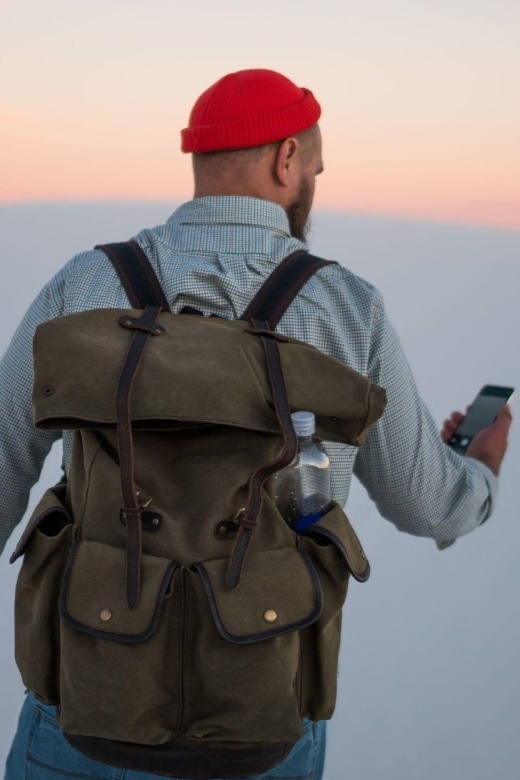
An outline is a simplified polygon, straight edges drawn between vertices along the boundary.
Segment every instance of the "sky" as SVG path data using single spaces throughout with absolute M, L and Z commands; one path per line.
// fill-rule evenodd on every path
M 178 201 L 192 197 L 190 157 L 180 153 L 180 135 L 196 97 L 225 73 L 252 67 L 274 68 L 314 92 L 322 107 L 325 173 L 318 179 L 317 208 L 343 213 L 393 216 L 520 230 L 520 56 L 518 46 L 520 3 L 516 0 L 438 0 L 434 4 L 411 0 L 320 0 L 266 0 L 256 6 L 236 0 L 176 4 L 168 0 L 92 0 L 88 3 L 71 3 L 66 0 L 0 0 L 0 203 L 116 201 Z
M 518 614 L 520 529 L 517 488 L 520 471 L 520 429 L 515 419 L 502 469 L 496 511 L 484 526 L 441 553 L 432 541 L 397 532 L 392 524 L 381 518 L 356 479 L 345 508 L 370 560 L 372 573 L 368 583 L 351 582 L 344 613 L 337 710 L 329 727 L 326 780 L 516 780 L 520 763 L 520 674 L 520 625 Z M 421 394 L 439 427 L 452 410 L 463 410 L 485 383 L 520 387 L 518 290 L 520 286 L 520 232 L 372 217 L 316 213 L 310 238 L 312 252 L 337 260 L 376 286 L 384 297 L 387 311 L 403 344 Z M 167 202 L 159 204 L 46 204 L 0 207 L 1 289 L 10 290 L 0 309 L 0 356 L 5 349 L 23 313 L 40 289 L 71 256 L 102 241 L 119 240 L 166 220 L 173 206 Z M 10 566 L 7 561 L 39 497 L 60 477 L 61 444 L 57 442 L 32 493 L 27 513 L 13 533 L 0 564 L 0 772 L 12 739 L 24 691 L 13 658 L 13 598 L 18 564 Z

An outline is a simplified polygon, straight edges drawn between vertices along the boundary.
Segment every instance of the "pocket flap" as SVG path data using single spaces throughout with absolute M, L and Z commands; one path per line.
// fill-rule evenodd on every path
M 305 551 L 293 548 L 284 548 L 268 551 L 248 554 L 245 560 L 240 583 L 235 589 L 229 589 L 225 582 L 228 563 L 228 558 L 197 564 L 194 568 L 198 571 L 205 589 L 216 625 L 220 634 L 229 641 L 239 643 L 252 643 L 304 628 L 318 619 L 322 610 L 322 593 L 320 583 L 313 565 Z
M 83 541 L 76 544 L 71 551 L 64 578 L 60 598 L 60 614 L 67 623 L 78 630 L 98 637 L 111 639 L 121 642 L 137 642 L 147 640 L 157 628 L 166 593 L 177 564 L 165 559 L 149 555 L 142 555 L 141 572 L 141 594 L 138 604 L 131 610 L 126 600 L 126 550 L 91 541 Z
M 66 492 L 66 483 L 59 483 L 46 491 L 34 510 L 28 523 L 10 558 L 10 564 L 14 562 L 25 553 L 28 544 L 32 535 L 38 528 L 49 537 L 57 535 L 62 528 L 72 522 L 71 518 L 64 504 Z
M 335 504 L 332 509 L 304 532 L 303 536 L 308 536 L 318 541 L 325 539 L 334 544 L 342 554 L 353 577 L 360 582 L 364 582 L 370 577 L 370 566 L 361 544 L 353 528 L 339 503 Z

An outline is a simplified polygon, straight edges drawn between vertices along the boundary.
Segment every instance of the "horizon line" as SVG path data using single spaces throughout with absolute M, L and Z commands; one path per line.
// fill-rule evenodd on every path
M 447 227 L 469 228 L 490 231 L 510 233 L 520 233 L 520 225 L 516 226 L 498 224 L 454 217 L 450 219 L 424 215 L 415 215 L 401 211 L 374 211 L 368 210 L 342 209 L 337 207 L 317 206 L 311 210 L 311 216 L 318 214 L 328 214 L 338 216 L 372 219 L 381 219 L 387 221 L 401 221 L 416 224 L 426 224 Z M 185 200 L 149 199 L 125 198 L 112 199 L 100 198 L 89 198 L 85 199 L 27 200 L 4 201 L 0 199 L 0 209 L 69 206 L 114 206 L 133 205 L 137 206 L 154 205 L 169 206 L 173 210 L 183 203 L 189 202 L 192 198 Z

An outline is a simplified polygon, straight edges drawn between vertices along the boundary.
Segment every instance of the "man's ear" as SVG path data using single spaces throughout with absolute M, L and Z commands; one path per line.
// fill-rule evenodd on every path
M 294 138 L 289 138 L 281 142 L 275 158 L 274 173 L 276 179 L 279 184 L 284 187 L 288 187 L 291 182 L 291 175 L 298 149 L 298 140 Z

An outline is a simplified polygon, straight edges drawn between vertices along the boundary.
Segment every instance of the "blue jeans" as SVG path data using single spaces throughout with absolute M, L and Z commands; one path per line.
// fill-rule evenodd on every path
M 61 734 L 55 715 L 55 709 L 36 702 L 32 694 L 28 693 L 20 714 L 17 731 L 7 760 L 4 780 L 61 780 L 75 778 L 82 780 L 161 780 L 160 776 L 112 767 L 93 761 L 72 749 Z M 269 773 L 249 780 L 322 780 L 326 738 L 326 723 L 304 721 L 304 737 L 298 742 L 287 759 Z

